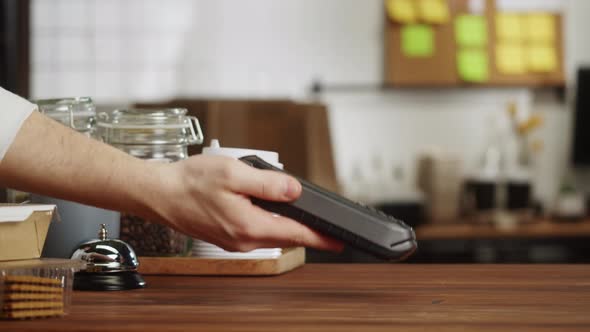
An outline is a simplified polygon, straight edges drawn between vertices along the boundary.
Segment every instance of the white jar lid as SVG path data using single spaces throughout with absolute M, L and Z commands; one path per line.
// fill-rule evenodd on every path
M 278 168 L 283 169 L 283 165 L 279 161 L 279 155 L 277 152 L 261 150 L 250 149 L 232 148 L 224 148 L 220 147 L 219 139 L 212 139 L 209 147 L 203 148 L 202 155 L 221 155 L 231 157 L 237 159 L 246 156 L 255 155 L 259 157 L 269 163 Z

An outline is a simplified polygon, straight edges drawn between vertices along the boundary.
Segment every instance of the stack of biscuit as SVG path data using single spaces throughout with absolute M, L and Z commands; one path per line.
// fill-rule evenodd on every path
M 59 316 L 64 314 L 64 289 L 61 279 L 41 277 L 17 275 L 7 275 L 0 278 L 0 318 L 9 319 L 22 319 L 55 316 Z

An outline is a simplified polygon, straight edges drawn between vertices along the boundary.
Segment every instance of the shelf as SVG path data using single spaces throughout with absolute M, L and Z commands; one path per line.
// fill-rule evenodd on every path
M 518 225 L 512 228 L 502 228 L 488 224 L 470 224 L 466 223 L 458 224 L 428 224 L 417 227 L 416 232 L 417 240 L 445 240 L 468 239 L 495 239 L 518 238 L 571 238 L 590 237 L 590 219 L 579 222 L 554 222 L 547 220 L 541 220 L 534 222 Z
M 320 94 L 326 92 L 370 92 L 379 91 L 402 90 L 410 89 L 417 90 L 442 89 L 512 89 L 516 88 L 533 89 L 554 89 L 558 90 L 565 89 L 566 85 L 564 81 L 554 81 L 540 82 L 533 84 L 519 84 L 515 82 L 476 84 L 439 84 L 435 83 L 429 84 L 391 84 L 385 83 L 381 84 L 361 83 L 337 83 L 325 84 L 316 80 L 310 87 L 310 93 Z

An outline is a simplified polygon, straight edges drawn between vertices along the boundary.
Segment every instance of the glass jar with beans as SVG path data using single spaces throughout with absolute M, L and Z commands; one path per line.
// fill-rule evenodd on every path
M 97 134 L 105 142 L 135 157 L 156 162 L 174 162 L 188 158 L 188 146 L 202 143 L 203 135 L 197 118 L 188 115 L 186 109 L 177 108 L 167 109 L 128 109 L 116 110 L 110 113 L 102 112 L 98 114 L 97 127 Z M 135 216 L 127 214 L 121 214 L 120 238 L 131 245 L 139 256 L 184 256 L 190 252 L 190 238 L 169 227 Z

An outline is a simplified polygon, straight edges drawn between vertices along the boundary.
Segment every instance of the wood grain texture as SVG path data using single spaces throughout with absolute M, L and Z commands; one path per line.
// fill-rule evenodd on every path
M 534 238 L 569 238 L 590 237 L 590 220 L 586 220 L 581 222 L 553 222 L 549 220 L 539 220 L 539 221 L 517 225 L 509 228 L 502 228 L 489 224 L 476 224 L 472 223 L 452 224 L 429 224 L 418 226 L 416 230 L 416 235 L 419 240 L 443 240 L 466 239 L 490 239 L 523 238 L 527 239 Z
M 361 265 L 332 265 L 308 264 L 302 268 L 277 277 L 213 277 L 147 276 L 147 289 L 121 292 L 74 292 L 72 312 L 66 317 L 46 320 L 12 322 L 0 321 L 0 331 L 248 331 L 586 331 L 590 330 L 590 266 L 584 265 L 403 265 L 399 264 Z
M 140 262 L 139 272 L 144 275 L 261 275 L 278 275 L 292 270 L 305 264 L 305 248 L 300 247 L 298 248 L 288 248 L 283 250 L 283 254 L 278 259 L 210 259 L 194 257 L 139 257 Z

